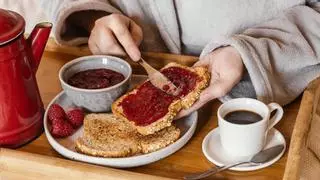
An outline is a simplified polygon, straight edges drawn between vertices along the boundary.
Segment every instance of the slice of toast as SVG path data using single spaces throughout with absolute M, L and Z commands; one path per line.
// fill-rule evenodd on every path
M 84 130 L 83 137 L 79 138 L 76 143 L 76 150 L 86 154 L 97 156 L 108 157 L 119 157 L 130 156 L 141 152 L 141 148 L 138 141 L 139 135 L 133 127 L 130 124 L 123 120 L 117 118 L 111 114 L 89 114 L 85 116 L 83 127 L 84 125 Z
M 210 78 L 209 72 L 206 67 L 189 67 L 185 66 L 175 63 L 170 63 L 160 70 L 164 72 L 166 68 L 175 67 L 180 68 L 191 72 L 195 74 L 199 78 L 196 83 L 193 89 L 185 95 L 181 97 L 178 97 L 174 100 L 171 103 L 168 107 L 167 113 L 163 116 L 155 121 L 149 124 L 145 125 L 141 125 L 137 124 L 126 115 L 121 105 L 122 102 L 130 95 L 137 95 L 139 87 L 141 87 L 144 83 L 148 83 L 148 81 L 145 82 L 126 94 L 121 97 L 115 101 L 112 105 L 112 112 L 118 117 L 128 121 L 136 128 L 139 133 L 143 135 L 147 135 L 152 134 L 165 128 L 170 126 L 174 118 L 177 114 L 182 108 L 186 109 L 192 106 L 192 105 L 199 97 L 202 90 L 208 85 Z
M 176 141 L 180 135 L 180 130 L 173 126 L 166 128 L 159 132 L 149 136 L 143 136 L 137 132 L 137 131 L 131 124 L 124 120 L 118 118 L 111 114 L 106 114 L 103 113 L 99 114 L 90 114 L 86 115 L 84 122 L 84 131 L 83 136 L 79 138 L 76 142 L 76 150 L 79 152 L 90 155 L 102 157 L 121 157 L 132 156 L 138 154 L 144 153 L 148 153 L 156 151 L 169 145 Z
M 169 145 L 173 143 L 179 138 L 180 134 L 180 130 L 174 126 L 170 126 L 166 128 L 165 128 L 162 130 L 153 134 L 145 136 L 141 136 L 140 141 L 140 142 L 142 153 L 148 153 L 153 152 L 168 146 Z

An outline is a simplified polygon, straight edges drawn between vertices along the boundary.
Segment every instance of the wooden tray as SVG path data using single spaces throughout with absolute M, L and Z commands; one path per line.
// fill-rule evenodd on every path
M 308 176 L 305 171 L 306 166 L 311 166 L 303 163 L 307 163 L 303 159 L 306 155 L 309 150 L 308 144 L 307 144 L 312 122 L 316 112 L 319 107 L 320 85 L 320 77 L 310 83 L 308 87 L 304 92 L 299 111 L 296 120 L 291 140 L 291 144 L 289 149 L 289 153 L 286 167 L 283 180 L 296 180 L 302 178 L 309 179 L 304 176 Z M 313 171 L 319 170 L 314 167 Z M 304 171 L 304 174 L 301 172 Z
M 122 170 L 82 163 L 65 159 L 52 149 L 48 143 L 44 133 L 32 142 L 18 149 L 12 150 L 2 148 L 0 151 L 0 179 L 94 179 L 162 179 L 163 177 L 172 178 L 179 178 L 188 173 L 198 172 L 203 171 L 213 166 L 204 156 L 201 149 L 202 140 L 208 132 L 217 127 L 217 122 L 216 111 L 221 103 L 217 101 L 212 101 L 199 111 L 199 123 L 195 134 L 188 144 L 183 148 L 169 157 L 159 161 L 142 167 L 126 169 Z M 43 101 L 46 106 L 61 90 L 58 78 L 58 71 L 61 66 L 67 62 L 79 56 L 88 55 L 89 51 L 86 47 L 80 48 L 58 47 L 51 39 L 45 52 L 37 74 L 37 79 Z M 225 171 L 214 177 L 220 179 L 235 179 L 258 180 L 282 179 L 285 167 L 287 156 L 287 151 L 284 156 L 277 162 L 271 166 L 261 170 L 249 172 L 245 172 Z M 174 61 L 182 64 L 191 65 L 198 59 L 196 57 L 157 53 L 143 53 L 144 58 L 157 68 L 163 67 L 166 63 Z M 299 106 L 300 102 L 300 97 L 291 104 L 285 107 L 285 114 L 283 119 L 276 127 L 284 136 L 288 144 L 289 143 Z M 133 67 L 134 73 L 139 74 L 145 73 L 137 64 L 130 62 Z

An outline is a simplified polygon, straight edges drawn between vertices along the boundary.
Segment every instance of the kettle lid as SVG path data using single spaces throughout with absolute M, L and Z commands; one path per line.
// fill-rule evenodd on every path
M 25 23 L 25 22 L 22 16 L 15 12 L 3 9 L 0 8 L 0 45 L 2 45 L 14 39 L 18 36 L 24 31 Z

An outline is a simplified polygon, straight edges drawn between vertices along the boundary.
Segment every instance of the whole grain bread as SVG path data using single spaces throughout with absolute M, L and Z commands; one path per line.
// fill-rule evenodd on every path
M 210 79 L 210 75 L 207 68 L 202 66 L 196 67 L 189 67 L 185 66 L 175 63 L 170 63 L 161 69 L 172 67 L 178 67 L 183 68 L 189 71 L 196 73 L 201 80 L 198 82 L 193 90 L 183 97 L 174 101 L 169 105 L 168 109 L 168 113 L 161 118 L 150 124 L 146 126 L 141 126 L 137 125 L 132 121 L 130 121 L 124 113 L 123 109 L 119 105 L 128 95 L 137 93 L 137 89 L 139 86 L 131 91 L 122 96 L 118 99 L 112 104 L 112 111 L 116 116 L 129 122 L 135 127 L 140 134 L 145 135 L 149 135 L 159 131 L 167 127 L 171 126 L 173 119 L 182 108 L 186 109 L 191 107 L 194 103 L 199 97 L 202 90 L 207 87 Z
M 125 120 L 117 118 L 112 114 L 100 113 L 102 114 L 89 114 L 85 116 L 84 123 L 84 131 L 83 136 L 77 139 L 76 144 L 76 150 L 79 152 L 90 155 L 104 157 L 121 157 L 132 156 L 137 154 L 154 152 L 171 144 L 179 138 L 180 134 L 180 130 L 173 126 L 166 128 L 159 132 L 149 136 L 143 136 L 137 132 L 137 130 L 129 123 Z

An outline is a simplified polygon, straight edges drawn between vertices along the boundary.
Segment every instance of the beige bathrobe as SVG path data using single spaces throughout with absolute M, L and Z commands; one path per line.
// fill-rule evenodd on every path
M 156 51 L 197 55 L 204 56 L 211 52 L 218 47 L 231 45 L 239 51 L 246 69 L 246 73 L 240 83 L 226 96 L 220 100 L 238 97 L 254 97 L 267 103 L 273 101 L 283 104 L 287 104 L 296 98 L 304 89 L 310 81 L 320 75 L 319 55 L 320 51 L 320 4 L 314 1 L 296 0 L 166 0 L 52 0 L 42 0 L 41 9 L 47 14 L 43 19 L 48 19 L 54 23 L 55 27 L 53 32 L 58 43 L 68 45 L 78 45 L 87 42 L 88 37 L 81 37 L 71 38 L 66 36 L 67 31 L 72 31 L 77 29 L 66 23 L 66 18 L 74 12 L 84 10 L 101 10 L 110 13 L 122 13 L 132 18 L 143 28 L 144 38 L 141 48 L 146 51 Z M 38 15 L 32 15 L 32 12 L 22 12 L 28 20 Z M 0 3 L 5 1 L 9 4 L 9 0 L 0 0 Z M 37 6 L 33 6 L 34 12 Z

